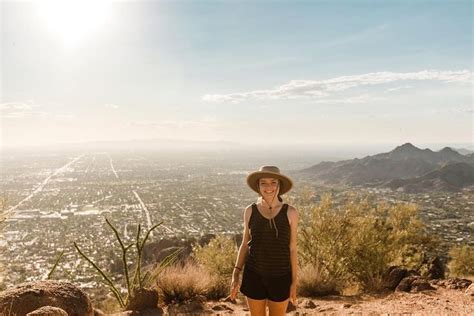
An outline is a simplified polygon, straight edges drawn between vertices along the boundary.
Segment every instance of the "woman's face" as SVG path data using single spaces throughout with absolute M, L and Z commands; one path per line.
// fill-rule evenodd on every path
M 271 198 L 279 193 L 279 180 L 275 178 L 260 178 L 259 181 L 259 189 L 262 196 L 267 198 Z

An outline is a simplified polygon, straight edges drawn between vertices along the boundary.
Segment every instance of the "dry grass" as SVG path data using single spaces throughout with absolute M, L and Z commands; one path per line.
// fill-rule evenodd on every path
M 157 280 L 157 288 L 160 296 L 160 300 L 166 304 L 179 303 L 184 302 L 199 296 L 203 296 L 210 300 L 217 300 L 227 296 L 230 290 L 229 286 L 230 280 L 211 273 L 206 269 L 190 261 L 183 265 L 175 265 L 165 268 Z
M 305 297 L 317 297 L 329 295 L 334 295 L 340 293 L 342 289 L 343 284 L 329 275 L 324 275 L 324 271 L 317 266 L 308 265 L 300 270 L 298 280 L 298 295 Z
M 209 285 L 209 281 L 208 277 L 203 270 L 193 263 L 189 262 L 183 266 L 179 265 L 175 265 L 165 268 L 157 280 L 157 286 L 161 302 L 162 300 L 165 304 L 180 303 L 189 300 L 198 296 L 205 295 Z

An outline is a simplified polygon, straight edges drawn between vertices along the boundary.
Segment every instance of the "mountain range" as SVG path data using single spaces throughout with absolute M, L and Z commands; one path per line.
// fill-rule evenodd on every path
M 445 147 L 439 151 L 433 151 L 427 148 L 421 149 L 409 143 L 405 143 L 388 152 L 364 157 L 334 162 L 325 161 L 305 169 L 298 171 L 299 175 L 323 185 L 345 185 L 354 186 L 358 185 L 386 187 L 396 190 L 411 192 L 444 191 L 459 191 L 466 187 L 474 185 L 474 153 L 463 155 L 449 147 Z

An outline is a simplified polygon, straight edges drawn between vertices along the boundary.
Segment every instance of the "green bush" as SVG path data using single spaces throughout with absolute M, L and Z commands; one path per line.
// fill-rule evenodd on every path
M 233 238 L 222 235 L 218 235 L 206 245 L 202 246 L 198 244 L 193 247 L 193 254 L 196 261 L 208 274 L 209 282 L 207 287 L 206 296 L 209 299 L 217 299 L 228 296 L 230 289 L 230 282 L 236 259 L 238 250 L 235 242 Z
M 423 259 L 435 250 L 438 245 L 438 239 L 426 234 L 424 225 L 417 217 L 417 207 L 411 204 L 399 203 L 390 206 L 386 203 L 376 202 L 369 195 L 361 198 L 356 195 L 349 194 L 336 204 L 331 195 L 327 194 L 322 196 L 320 203 L 316 206 L 311 200 L 311 193 L 305 192 L 295 201 L 300 212 L 301 221 L 298 239 L 300 265 L 318 267 L 320 282 L 327 282 L 325 288 L 335 292 L 341 292 L 344 287 L 354 282 L 358 283 L 363 291 L 377 291 L 381 289 L 383 276 L 391 265 L 400 265 L 410 269 L 417 269 L 422 265 Z
M 458 246 L 456 245 L 451 248 L 449 252 L 449 256 L 451 259 L 448 264 L 449 274 L 456 277 L 470 277 L 474 276 L 474 247 L 467 245 L 462 245 Z
M 222 235 L 218 235 L 210 241 L 207 245 L 201 246 L 198 244 L 193 247 L 193 253 L 197 262 L 211 273 L 224 277 L 230 277 L 232 274 L 238 250 L 236 246 L 235 242 L 232 238 Z

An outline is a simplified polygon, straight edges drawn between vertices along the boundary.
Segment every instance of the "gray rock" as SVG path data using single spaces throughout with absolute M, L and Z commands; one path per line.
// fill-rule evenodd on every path
M 65 282 L 50 280 L 40 281 L 24 283 L 8 289 L 0 293 L 0 315 L 25 315 L 38 309 L 44 306 L 48 306 L 61 308 L 70 316 L 93 316 L 94 313 L 90 299 L 84 291 L 70 282 Z
M 399 284 L 402 279 L 406 277 L 408 274 L 408 270 L 397 266 L 392 266 L 383 277 L 383 288 L 393 290 L 395 290 Z
M 411 287 L 411 283 L 418 277 L 415 276 L 409 276 L 402 279 L 396 288 L 395 291 L 410 292 Z
M 427 280 L 423 278 L 417 278 L 411 283 L 411 287 L 410 292 L 415 293 L 427 290 L 437 290 L 433 287 L 432 287 L 428 281 L 429 280 Z

